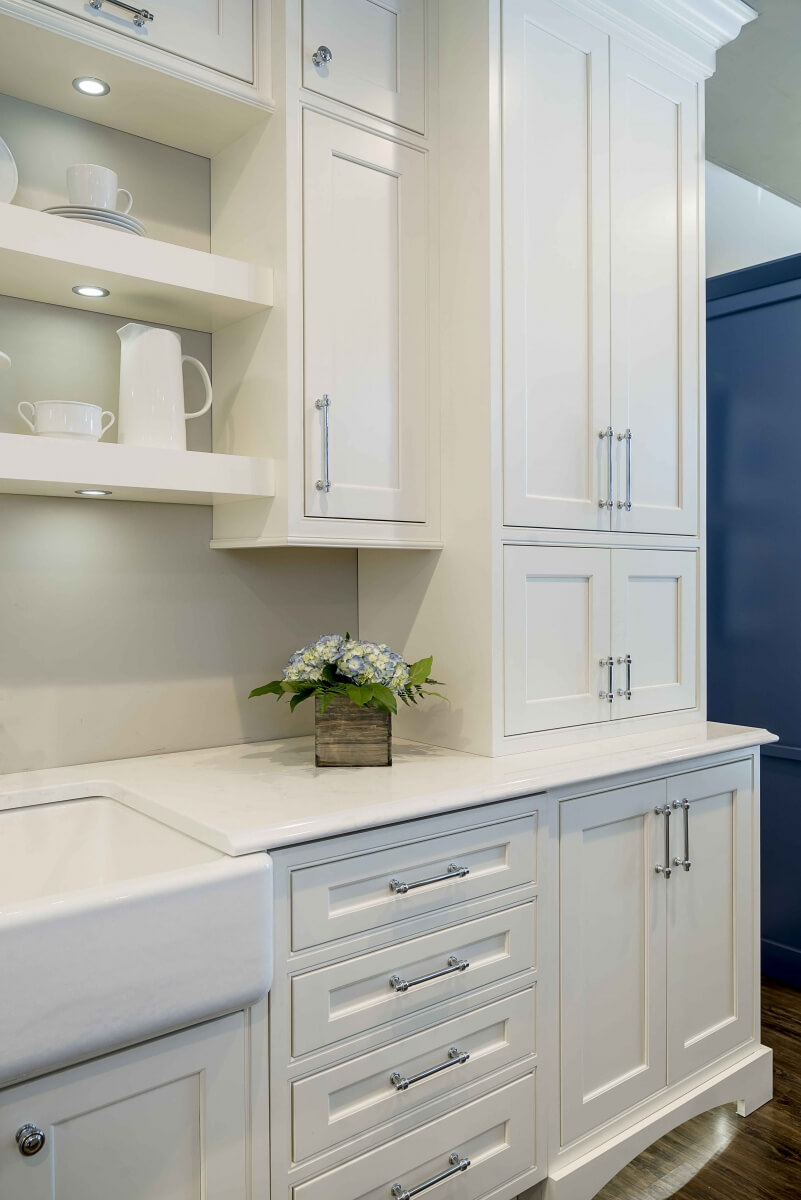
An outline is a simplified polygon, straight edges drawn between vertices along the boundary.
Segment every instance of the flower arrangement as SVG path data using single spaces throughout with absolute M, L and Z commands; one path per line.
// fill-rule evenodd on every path
M 406 705 L 416 704 L 421 697 L 441 694 L 429 690 L 426 685 L 443 686 L 429 676 L 434 658 L 429 657 L 410 664 L 387 645 L 353 639 L 346 633 L 344 637 L 337 634 L 326 634 L 292 654 L 281 678 L 252 690 L 250 698 L 272 693 L 278 698 L 290 694 L 290 710 L 312 696 L 319 698 L 319 709 L 321 716 L 335 697 L 344 697 L 360 708 L 370 708 L 389 713 L 397 713 L 397 699 Z

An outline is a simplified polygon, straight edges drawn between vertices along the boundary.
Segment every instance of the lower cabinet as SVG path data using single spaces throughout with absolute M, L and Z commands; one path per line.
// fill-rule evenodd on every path
M 754 904 L 752 763 L 751 759 L 562 802 L 559 817 L 561 1009 L 561 1098 L 562 1144 L 571 1142 L 666 1087 L 699 1070 L 754 1037 Z
M 250 1118 L 246 1076 L 245 1014 L 239 1013 L 13 1087 L 0 1092 L 0 1196 L 5 1200 L 199 1200 L 248 1200 L 250 1193 L 247 1126 Z M 16 1139 L 27 1125 L 32 1150 L 43 1133 L 42 1147 L 26 1157 Z
M 506 546 L 504 562 L 505 729 L 507 736 L 695 708 L 697 692 L 697 553 L 692 550 L 611 549 L 591 547 Z

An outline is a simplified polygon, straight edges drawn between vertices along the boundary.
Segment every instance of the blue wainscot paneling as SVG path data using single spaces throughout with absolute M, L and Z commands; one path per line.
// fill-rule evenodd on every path
M 780 736 L 779 745 L 762 748 L 762 948 L 764 972 L 801 987 L 801 493 L 801 259 L 800 255 L 710 279 L 707 288 L 708 458 L 708 650 L 710 719 L 767 727 Z

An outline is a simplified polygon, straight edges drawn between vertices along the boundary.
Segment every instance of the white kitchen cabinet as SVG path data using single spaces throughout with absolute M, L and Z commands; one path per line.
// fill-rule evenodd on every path
M 247 1200 L 250 1193 L 245 1017 L 240 1013 L 16 1086 L 0 1093 L 0 1195 L 9 1200 L 140 1200 L 147 1196 L 156 1200 Z M 22 1156 L 15 1141 L 18 1129 L 31 1124 L 46 1135 L 43 1147 L 31 1157 Z
M 559 820 L 561 1009 L 561 1090 L 562 1144 L 569 1143 L 663 1089 L 703 1069 L 754 1038 L 754 806 L 751 759 L 561 802 Z M 688 806 L 689 856 L 685 853 L 684 801 Z
M 689 859 L 691 867 L 674 866 L 668 893 L 667 919 L 668 981 L 668 1077 L 672 1084 L 754 1037 L 754 982 L 755 954 L 753 912 L 755 899 L 753 866 L 754 804 L 751 761 L 746 760 L 668 779 L 668 795 L 672 816 L 672 858 Z M 685 854 L 684 826 L 685 800 L 689 851 Z
M 254 11 L 253 0 L 157 0 L 152 4 L 139 4 L 134 0 L 118 3 L 113 0 L 100 0 L 96 8 L 86 0 L 44 0 L 48 5 L 75 15 L 105 30 L 110 30 L 143 44 L 150 45 L 247 82 L 252 82 L 254 77 L 253 34 Z M 141 19 L 139 13 L 150 13 L 152 18 Z
M 664 817 L 654 811 L 666 803 L 666 784 L 662 780 L 564 802 L 560 807 L 560 923 L 562 1079 L 562 1143 L 567 1143 L 663 1088 L 667 1082 L 665 1051 L 666 1009 L 666 901 L 664 876 L 653 869 L 664 862 Z
M 303 87 L 340 101 L 378 117 L 421 133 L 425 131 L 426 0 L 303 0 Z
M 692 535 L 698 532 L 699 322 L 698 310 L 699 237 L 698 86 L 612 38 L 611 49 L 611 329 L 611 425 L 616 433 L 614 530 Z
M 426 512 L 427 334 L 426 153 L 308 110 L 303 119 L 304 205 L 304 360 L 307 516 L 392 521 L 424 521 Z
M 507 0 L 504 5 L 503 100 L 505 521 L 506 525 L 695 535 L 698 531 L 699 332 L 698 328 L 699 216 L 698 85 L 679 77 L 553 0 Z
M 504 556 L 504 670 L 506 735 L 512 735 L 694 708 L 697 694 L 697 555 L 695 551 L 634 550 L 587 547 L 506 546 Z

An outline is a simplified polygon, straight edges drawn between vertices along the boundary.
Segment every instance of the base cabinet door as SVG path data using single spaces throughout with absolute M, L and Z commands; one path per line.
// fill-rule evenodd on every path
M 426 153 L 308 110 L 304 114 L 304 356 L 306 460 L 306 516 L 422 522 L 426 517 L 427 353 Z
M 560 902 L 562 1143 L 567 1144 L 666 1086 L 665 877 L 654 868 L 665 863 L 665 817 L 666 783 L 658 781 L 566 801 L 560 805 Z
M 246 1088 L 244 1015 L 240 1013 L 125 1051 L 110 1055 L 0 1092 L 0 1195 L 6 1200 L 196 1200 L 247 1200 L 250 1194 L 247 1125 L 249 1110 Z M 34 1156 L 23 1157 L 16 1144 L 17 1130 L 28 1124 L 45 1133 L 44 1145 Z
M 668 1082 L 676 1082 L 754 1037 L 754 804 L 751 760 L 747 760 L 676 777 L 667 782 L 672 815 L 673 872 L 668 885 Z
M 48 5 L 75 15 L 104 30 L 118 33 L 143 44 L 155 47 L 247 82 L 254 80 L 253 49 L 253 31 L 254 13 L 253 0 L 159 0 L 153 7 L 132 3 L 133 12 L 111 0 L 101 0 L 96 9 L 86 0 L 45 0 Z M 136 24 L 137 12 L 145 7 L 153 13 L 153 19 Z M 91 42 L 91 30 L 87 28 L 86 40 Z

